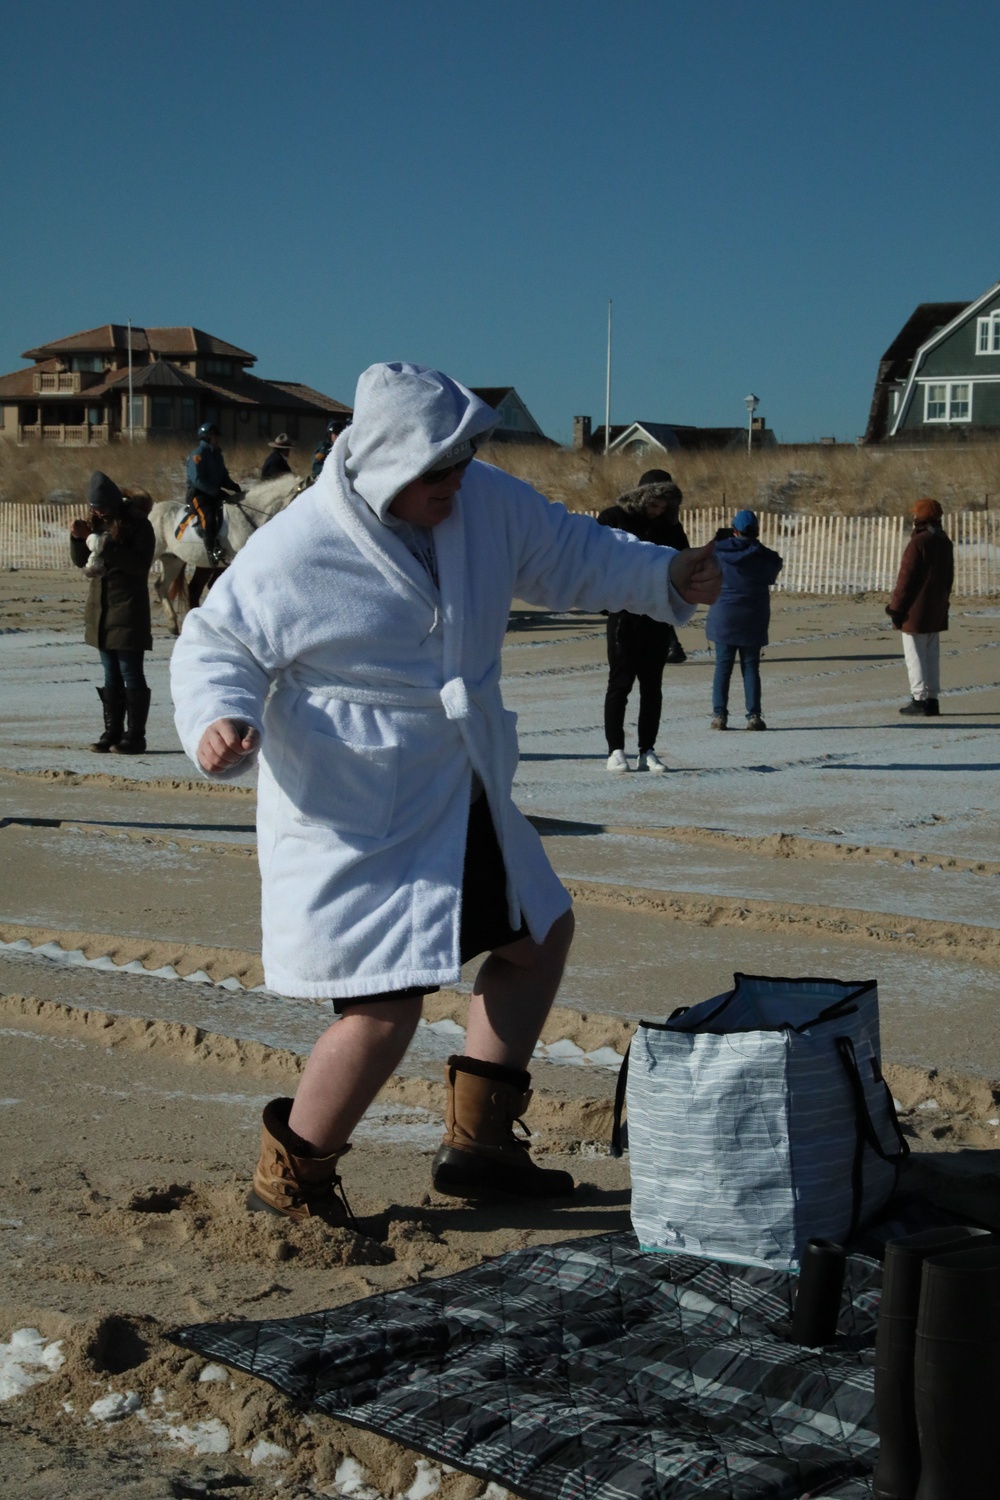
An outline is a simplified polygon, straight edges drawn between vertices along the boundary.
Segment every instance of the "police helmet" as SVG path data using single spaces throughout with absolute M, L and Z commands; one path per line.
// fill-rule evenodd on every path
M 331 418 L 327 423 L 326 434 L 328 438 L 334 438 L 344 431 L 347 426 L 350 425 L 350 417 L 345 414 Z
M 217 424 L 211 421 L 206 421 L 200 425 L 197 432 L 197 436 L 199 440 L 206 440 L 214 435 L 219 436 L 220 430 Z

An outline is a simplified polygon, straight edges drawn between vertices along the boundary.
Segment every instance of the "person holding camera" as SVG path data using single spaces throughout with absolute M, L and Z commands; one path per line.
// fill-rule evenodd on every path
M 722 572 L 722 589 L 717 601 L 710 606 L 706 623 L 706 638 L 714 644 L 715 658 L 712 729 L 727 731 L 729 689 L 735 661 L 739 657 L 744 692 L 747 731 L 764 731 L 767 727 L 761 712 L 760 654 L 767 644 L 770 619 L 770 590 L 784 566 L 781 556 L 759 541 L 759 519 L 754 511 L 742 508 L 735 514 L 731 528 L 723 528 L 715 537 L 715 555 Z
M 97 690 L 103 706 L 104 732 L 89 748 L 96 753 L 140 754 L 146 749 L 145 732 L 151 696 L 143 671 L 143 656 L 152 646 L 148 577 L 155 549 L 155 535 L 148 518 L 148 497 L 144 491 L 123 491 L 105 474 L 97 470 L 91 476 L 88 494 L 89 518 L 73 520 L 70 530 L 71 560 L 91 579 L 85 610 L 85 642 L 99 651 L 104 671 L 104 685 Z

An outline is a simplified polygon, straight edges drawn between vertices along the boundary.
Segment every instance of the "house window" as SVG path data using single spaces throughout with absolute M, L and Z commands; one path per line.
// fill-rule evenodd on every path
M 132 396 L 131 409 L 131 421 L 126 415 L 126 425 L 135 428 L 139 428 L 143 426 L 144 417 L 143 414 L 143 397 L 139 395 Z M 126 398 L 126 413 L 128 410 L 128 402 Z
M 971 390 L 969 383 L 952 383 L 949 389 L 949 411 L 948 415 L 950 421 L 968 421 L 970 417 L 971 399 L 970 400 Z
M 260 437 L 266 438 L 270 436 L 271 428 L 271 413 L 263 408 L 258 411 L 258 433 Z
M 88 372 L 101 373 L 104 369 L 104 360 L 100 355 L 87 356 L 72 356 L 69 362 L 70 370 L 76 372 Z
M 227 359 L 206 359 L 204 365 L 206 375 L 219 375 L 228 377 L 232 375 L 232 361 Z
M 181 426 L 184 431 L 189 432 L 194 430 L 196 426 L 196 405 L 193 398 L 181 398 Z
M 941 422 L 968 422 L 971 417 L 971 384 L 967 382 L 944 382 L 927 385 L 925 389 L 925 408 L 924 421 L 928 423 Z
M 151 426 L 155 428 L 171 428 L 173 424 L 173 404 L 170 398 L 154 398 L 151 403 Z
M 1000 353 L 1000 308 L 987 315 L 978 318 L 977 354 L 982 355 L 996 354 Z
M 104 420 L 103 408 L 98 406 L 88 408 L 88 423 L 93 426 L 102 425 Z

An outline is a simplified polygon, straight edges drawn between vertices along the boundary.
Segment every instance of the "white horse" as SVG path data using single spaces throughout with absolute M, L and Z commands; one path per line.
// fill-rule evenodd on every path
M 239 498 L 226 501 L 219 541 L 226 555 L 225 563 L 215 566 L 209 557 L 202 537 L 193 524 L 187 526 L 179 539 L 175 534 L 186 508 L 183 504 L 167 501 L 154 504 L 149 517 L 156 539 L 154 562 L 162 565 L 152 579 L 154 592 L 174 635 L 178 635 L 184 612 L 198 605 L 203 591 L 243 547 L 253 533 L 285 507 L 310 482 L 291 474 L 252 484 Z M 195 570 L 189 584 L 186 571 L 189 566 Z

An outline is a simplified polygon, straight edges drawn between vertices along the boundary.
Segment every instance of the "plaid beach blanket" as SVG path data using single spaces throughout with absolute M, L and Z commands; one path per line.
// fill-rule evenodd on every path
M 641 1252 L 629 1232 L 516 1251 L 461 1273 L 295 1319 L 192 1326 L 173 1335 L 183 1347 L 258 1376 L 304 1406 L 384 1435 L 411 1449 L 537 1500 L 834 1500 L 869 1500 L 878 1442 L 873 1426 L 873 1352 L 881 1276 L 879 1261 L 860 1254 L 849 1257 L 836 1346 L 810 1351 L 787 1340 L 796 1279 L 785 1273 Z

